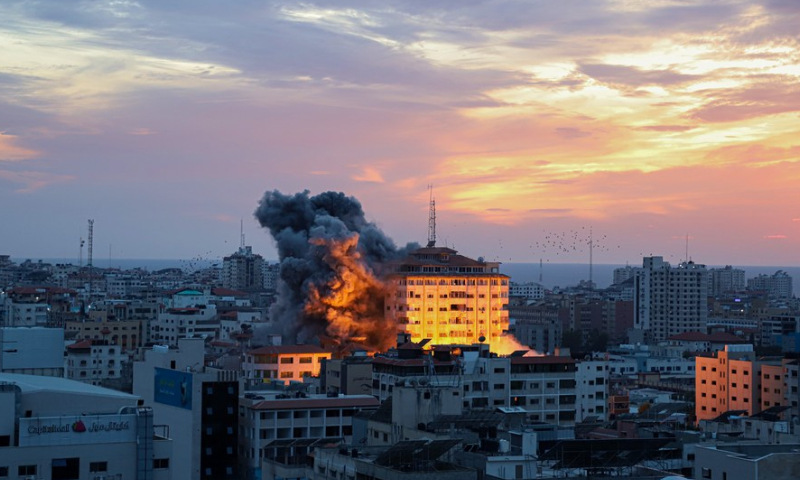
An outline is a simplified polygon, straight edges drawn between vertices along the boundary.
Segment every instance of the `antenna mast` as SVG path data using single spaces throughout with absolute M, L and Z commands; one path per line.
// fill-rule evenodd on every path
M 81 236 L 80 238 L 79 257 L 79 267 L 82 268 L 83 266 L 83 250 L 85 242 L 83 238 Z
M 240 249 L 243 251 L 245 247 L 245 236 L 243 230 L 243 219 L 240 219 Z
M 88 223 L 88 238 L 87 261 L 87 267 L 89 275 L 89 280 L 88 297 L 90 304 L 91 302 L 93 278 L 93 230 L 94 220 L 89 218 Z
M 590 235 L 588 244 L 589 248 L 589 280 L 590 288 L 594 288 L 593 279 L 593 237 L 592 228 L 590 225 Z
M 687 232 L 686 236 L 685 251 L 685 262 L 687 262 L 688 264 L 689 258 L 689 235 Z
M 435 247 L 436 239 L 436 222 L 435 199 L 432 193 L 432 184 L 429 184 L 429 214 L 428 237 L 427 248 Z
M 543 280 L 543 259 L 540 258 L 539 267 L 539 283 L 542 284 Z

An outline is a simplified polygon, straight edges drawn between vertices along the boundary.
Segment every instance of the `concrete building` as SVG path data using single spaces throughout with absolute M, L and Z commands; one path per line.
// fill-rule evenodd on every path
M 575 421 L 580 422 L 589 417 L 596 417 L 605 422 L 608 418 L 608 406 L 609 362 L 601 360 L 589 360 L 576 363 L 575 379 L 576 383 L 576 402 L 575 406 L 576 416 Z
M 87 479 L 91 480 L 141 478 L 156 480 L 167 480 L 180 477 L 172 475 L 172 441 L 167 438 L 165 429 L 154 425 L 152 409 L 141 406 L 139 397 L 60 378 L 0 373 L 0 477 L 27 480 Z
M 707 313 L 707 294 L 708 280 L 705 266 L 689 261 L 673 267 L 661 257 L 644 257 L 643 267 L 636 277 L 636 284 L 633 328 L 642 331 L 646 341 L 660 341 L 677 334 L 687 331 L 704 331 L 706 327 Z
M 108 381 L 119 380 L 121 375 L 123 357 L 121 347 L 102 340 L 81 340 L 66 347 L 65 358 L 65 377 L 71 379 L 94 385 L 107 385 Z
M 236 290 L 261 290 L 264 286 L 263 274 L 264 264 L 263 256 L 252 253 L 252 246 L 243 246 L 235 253 L 229 256 L 224 257 L 223 261 L 222 276 L 222 284 L 224 288 Z
M 712 419 L 728 411 L 735 410 L 745 411 L 749 416 L 763 410 L 763 402 L 769 402 L 771 407 L 776 403 L 781 404 L 786 400 L 783 390 L 783 374 L 780 360 L 762 359 L 756 358 L 751 345 L 727 345 L 724 350 L 718 351 L 714 357 L 696 357 L 696 378 L 695 382 L 696 394 L 696 417 L 698 421 Z M 762 392 L 763 374 L 769 375 L 768 384 L 769 392 Z M 773 379 L 776 374 L 781 377 L 777 382 Z M 772 389 L 782 389 L 775 394 Z
M 538 283 L 532 282 L 520 283 L 510 282 L 509 289 L 509 296 L 514 297 L 520 297 L 531 300 L 539 300 L 544 298 L 546 290 L 544 286 Z
M 4 322 L 0 326 L 21 327 L 46 326 L 50 324 L 57 324 L 57 320 L 66 312 L 74 308 L 77 294 L 74 290 L 48 286 L 25 286 L 12 288 L 0 295 L 0 318 Z
M 159 313 L 157 319 L 151 323 L 150 338 L 152 342 L 174 346 L 178 344 L 179 339 L 197 337 L 207 339 L 217 338 L 219 334 L 220 324 L 215 304 L 200 304 L 182 308 L 170 308 L 163 312 Z
M 29 327 L 7 327 L 0 329 L 0 372 L 59 377 L 64 377 L 64 331 L 59 328 Z
M 632 267 L 627 265 L 624 267 L 614 269 L 613 276 L 613 284 L 617 285 L 634 278 L 640 273 L 642 269 L 637 267 Z
M 373 370 L 372 366 L 373 358 L 363 354 L 359 354 L 341 359 L 332 359 L 324 361 L 324 370 L 321 370 L 322 384 L 323 391 L 330 393 L 350 395 L 361 394 L 372 394 L 372 374 Z
M 510 357 L 510 384 L 511 406 L 518 406 L 524 408 L 528 420 L 532 422 L 543 422 L 567 426 L 575 425 L 576 417 L 576 361 L 568 357 L 546 356 L 532 357 Z
M 740 269 L 735 269 L 729 265 L 722 268 L 717 268 L 709 269 L 708 274 L 708 282 L 709 280 L 708 292 L 709 296 L 718 297 L 727 292 L 732 292 L 743 291 L 745 288 L 745 271 Z
M 267 394 L 259 392 L 255 394 L 247 394 L 240 399 L 239 412 L 239 454 L 241 471 L 245 479 L 276 478 L 262 475 L 261 468 L 263 459 L 274 459 L 282 453 L 278 446 L 285 447 L 293 442 L 301 443 L 325 438 L 342 440 L 347 444 L 352 443 L 353 429 L 353 419 L 359 412 L 376 410 L 380 403 L 370 395 L 308 395 L 298 392 L 289 394 L 278 392 Z
M 751 444 L 740 444 L 696 445 L 695 453 L 694 480 L 790 480 L 800 478 L 800 444 L 769 445 Z
M 200 339 L 179 339 L 177 349 L 160 346 L 145 351 L 144 361 L 134 363 L 133 392 L 153 407 L 154 423 L 167 425 L 175 442 L 172 466 L 173 478 L 191 480 L 238 479 L 238 436 L 237 432 L 239 387 L 237 372 L 206 369 L 204 365 L 204 341 Z
M 323 360 L 331 359 L 332 353 L 315 345 L 271 345 L 248 351 L 242 366 L 244 380 L 249 384 L 279 382 L 287 384 L 293 381 L 302 382 L 304 377 L 319 377 Z
M 137 319 L 122 320 L 117 319 L 92 321 L 88 320 L 75 320 L 65 322 L 64 331 L 74 336 L 76 340 L 108 341 L 110 344 L 117 345 L 125 352 L 134 350 L 145 345 L 146 332 L 150 322 Z
M 387 319 L 398 323 L 403 331 L 409 333 L 413 341 L 428 339 L 437 344 L 467 344 L 478 343 L 483 336 L 490 345 L 508 330 L 508 299 L 509 277 L 499 273 L 499 263 L 471 259 L 457 254 L 456 250 L 440 247 L 430 247 L 415 250 L 403 261 L 393 265 L 393 270 L 388 279 L 393 287 L 385 301 Z
M 757 290 L 766 291 L 771 298 L 788 299 L 793 297 L 793 278 L 784 271 L 780 270 L 772 275 L 763 274 L 747 280 L 747 286 L 748 290 Z

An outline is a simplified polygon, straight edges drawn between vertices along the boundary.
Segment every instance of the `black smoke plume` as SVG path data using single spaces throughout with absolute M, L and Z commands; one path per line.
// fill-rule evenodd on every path
M 400 258 L 417 245 L 411 243 L 401 250 L 373 223 L 366 220 L 360 201 L 341 192 L 326 192 L 313 196 L 307 191 L 287 196 L 277 190 L 265 193 L 254 215 L 263 227 L 267 228 L 276 242 L 281 264 L 277 289 L 277 298 L 270 310 L 270 322 L 278 325 L 285 340 L 289 343 L 311 343 L 320 335 L 327 335 L 345 344 L 355 339 L 374 348 L 385 349 L 395 341 L 397 326 L 385 317 L 383 306 L 388 287 L 382 279 L 384 268 L 391 261 Z

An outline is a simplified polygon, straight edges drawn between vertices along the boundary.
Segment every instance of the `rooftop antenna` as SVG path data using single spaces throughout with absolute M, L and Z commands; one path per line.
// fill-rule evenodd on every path
M 243 229 L 243 218 L 241 218 L 240 221 L 240 249 L 243 251 L 245 247 L 245 235 Z
M 94 220 L 89 218 L 88 223 L 88 237 L 87 260 L 87 269 L 89 274 L 88 293 L 88 298 L 90 305 L 91 303 L 93 280 L 93 230 Z
M 593 237 L 592 228 L 590 225 L 590 233 L 588 245 L 589 247 L 589 282 L 590 288 L 593 288 Z
M 687 232 L 686 236 L 685 247 L 685 262 L 687 262 L 688 264 L 689 258 L 689 235 Z
M 79 259 L 79 268 L 83 268 L 83 250 L 85 243 L 84 239 L 80 236 Z
M 539 283 L 542 284 L 543 280 L 543 262 L 542 258 L 540 258 L 539 267 Z
M 432 189 L 433 189 L 432 184 L 428 184 L 429 192 L 429 215 L 428 236 L 428 240 L 427 247 L 430 248 L 435 247 L 436 239 L 436 222 L 435 199 L 433 196 Z

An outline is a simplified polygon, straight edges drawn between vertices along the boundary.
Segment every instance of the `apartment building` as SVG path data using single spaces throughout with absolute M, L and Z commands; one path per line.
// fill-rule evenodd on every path
M 244 379 L 248 384 L 278 382 L 289 383 L 294 380 L 302 382 L 304 377 L 311 376 L 315 377 L 319 376 L 322 362 L 332 357 L 332 352 L 315 345 L 279 345 L 275 346 L 271 345 L 248 351 L 242 366 Z
M 292 394 L 279 393 L 259 394 L 246 394 L 240 399 L 239 410 L 239 448 L 240 468 L 245 479 L 262 479 L 261 466 L 264 459 L 274 458 L 280 454 L 279 447 L 283 449 L 295 443 L 299 444 L 305 442 L 309 445 L 314 441 L 325 438 L 343 439 L 346 445 L 352 442 L 354 416 L 360 412 L 378 409 L 379 403 L 372 395 L 309 395 L 299 392 Z
M 472 259 L 458 254 L 455 250 L 442 247 L 428 247 L 414 250 L 407 259 L 393 265 L 388 279 L 393 288 L 385 299 L 386 317 L 400 325 L 402 330 L 410 334 L 413 341 L 428 339 L 436 344 L 465 344 L 478 343 L 482 336 L 489 344 L 508 330 L 508 315 L 509 277 L 499 273 L 499 263 Z
M 720 350 L 712 357 L 696 357 L 696 377 L 695 381 L 696 399 L 696 417 L 698 421 L 712 419 L 728 411 L 735 410 L 746 411 L 748 415 L 753 415 L 768 407 L 785 404 L 783 369 L 780 359 L 770 359 L 756 358 L 752 345 L 727 345 L 724 350 Z M 763 387 L 770 390 L 766 392 L 762 391 Z

